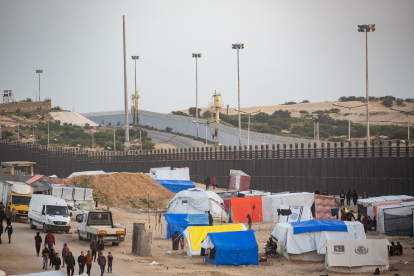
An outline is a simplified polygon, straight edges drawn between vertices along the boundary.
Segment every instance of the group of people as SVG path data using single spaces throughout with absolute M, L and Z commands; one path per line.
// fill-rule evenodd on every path
M 68 243 L 64 243 L 61 258 L 59 253 L 54 249 L 55 243 L 55 237 L 50 231 L 45 237 L 43 250 L 41 252 L 43 263 L 43 268 L 41 269 L 47 270 L 48 266 L 60 271 L 60 266 L 67 267 L 67 276 L 73 276 L 76 264 L 77 262 L 79 266 L 79 275 L 84 274 L 86 265 L 86 273 L 90 276 L 91 272 L 92 263 L 97 261 L 101 271 L 101 276 L 104 274 L 106 265 L 108 265 L 107 272 L 112 273 L 113 256 L 110 251 L 107 257 L 103 256 L 104 246 L 104 242 L 102 237 L 99 237 L 98 241 L 92 240 L 90 244 L 90 250 L 87 250 L 86 256 L 82 250 L 76 261 L 74 257 L 67 244 Z M 39 256 L 42 242 L 42 237 L 40 236 L 40 232 L 37 232 L 35 238 L 35 244 L 37 256 Z M 98 251 L 98 257 L 96 256 Z
M 219 186 L 216 184 L 216 180 L 214 176 L 210 178 L 208 175 L 207 175 L 205 179 L 204 178 L 204 182 L 206 186 L 206 190 L 208 190 L 210 185 L 214 188 L 212 189 L 214 189 Z
M 355 217 L 353 210 L 348 211 L 345 207 L 340 210 L 341 214 L 341 220 L 346 221 L 357 221 L 361 222 L 364 226 L 365 233 L 372 230 L 372 229 L 376 227 L 376 218 L 373 219 L 365 213 L 363 215 L 358 209 L 357 217 Z
M 340 198 L 341 206 L 344 206 L 345 199 L 346 197 L 347 206 L 350 206 L 351 200 L 352 198 L 353 204 L 355 207 L 357 204 L 358 197 L 358 193 L 354 189 L 352 193 L 350 188 L 348 191 L 346 195 L 345 194 L 343 190 L 342 190 L 340 194 Z M 368 198 L 368 194 L 365 190 L 362 195 L 362 199 Z
M 15 221 L 16 213 L 17 213 L 16 209 L 14 209 L 10 210 L 10 205 L 5 211 L 5 205 L 4 207 L 3 202 L 0 202 L 0 244 L 2 243 L 1 236 L 2 234 L 7 232 L 8 236 L 9 243 L 11 243 L 11 237 L 13 233 L 13 228 L 11 224 L 11 223 Z M 5 228 L 3 226 L 3 221 L 5 217 L 7 224 Z

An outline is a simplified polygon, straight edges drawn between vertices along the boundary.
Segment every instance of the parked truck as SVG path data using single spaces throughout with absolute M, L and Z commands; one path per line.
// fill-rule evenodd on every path
M 92 240 L 93 239 L 98 240 L 98 237 L 103 237 L 103 242 L 112 242 L 112 245 L 116 246 L 120 243 L 125 241 L 126 229 L 121 227 L 115 226 L 113 225 L 112 214 L 110 211 L 84 211 L 83 214 L 77 215 L 76 220 L 78 223 L 78 237 L 81 241 L 83 238 Z
M 33 194 L 33 188 L 28 184 L 20 182 L 8 181 L 0 181 L 0 199 L 3 203 L 6 208 L 10 207 L 10 210 L 16 209 L 17 213 L 16 218 L 27 219 L 28 215 L 30 201 Z

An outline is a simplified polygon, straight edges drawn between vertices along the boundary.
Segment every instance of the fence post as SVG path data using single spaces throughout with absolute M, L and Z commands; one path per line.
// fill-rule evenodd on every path
M 397 157 L 400 157 L 400 140 L 397 140 L 396 145 L 397 143 Z

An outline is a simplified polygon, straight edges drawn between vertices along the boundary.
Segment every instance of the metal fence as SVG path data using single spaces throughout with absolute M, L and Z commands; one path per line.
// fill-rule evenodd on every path
M 196 124 L 192 122 L 196 119 L 191 117 L 160 113 L 140 110 L 140 125 L 144 126 L 149 125 L 154 128 L 163 130 L 167 127 L 171 127 L 173 132 L 194 136 L 195 138 L 197 131 Z M 270 144 L 299 143 L 309 142 L 312 140 L 293 137 L 274 135 L 250 131 L 250 145 Z M 100 123 L 104 122 L 106 124 L 111 123 L 113 126 L 119 123 L 123 125 L 125 124 L 125 115 L 124 111 L 114 111 L 110 112 L 102 112 L 81 114 L 96 123 Z M 239 135 L 238 128 L 229 127 L 218 123 L 218 141 L 221 145 L 230 146 L 239 144 Z M 207 129 L 207 139 L 210 141 L 214 141 L 214 124 L 210 124 Z M 206 127 L 202 124 L 198 124 L 198 133 L 199 137 L 204 138 L 206 137 Z M 247 145 L 247 131 L 242 129 L 242 145 Z M 199 123 L 205 123 L 208 121 L 200 118 Z M 132 117 L 130 113 L 129 117 L 129 121 L 132 122 Z
M 49 175 L 55 174 L 60 177 L 65 177 L 76 171 L 101 170 L 108 172 L 149 172 L 150 168 L 170 166 L 175 167 L 189 167 L 191 180 L 202 183 L 206 175 L 215 176 L 218 184 L 224 187 L 228 187 L 230 169 L 242 170 L 251 176 L 251 188 L 275 192 L 282 191 L 300 192 L 307 191 L 312 191 L 316 188 L 327 190 L 332 194 L 339 194 L 341 190 L 354 189 L 361 193 L 365 191 L 372 195 L 384 195 L 401 194 L 414 195 L 414 149 L 406 144 L 379 143 L 370 145 L 354 143 L 322 143 L 319 147 L 315 144 L 292 144 L 243 147 L 229 147 L 225 146 L 217 147 L 119 152 L 96 152 L 71 148 L 51 147 L 16 141 L 1 140 L 0 145 L 0 162 L 21 160 L 36 162 L 35 173 Z

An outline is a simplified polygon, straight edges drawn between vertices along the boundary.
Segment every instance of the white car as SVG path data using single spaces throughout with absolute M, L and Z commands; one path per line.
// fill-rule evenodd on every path
M 69 203 L 67 204 L 69 213 L 71 220 L 75 221 L 78 214 L 82 214 L 82 209 L 78 208 L 79 207 L 74 207 L 73 203 Z

